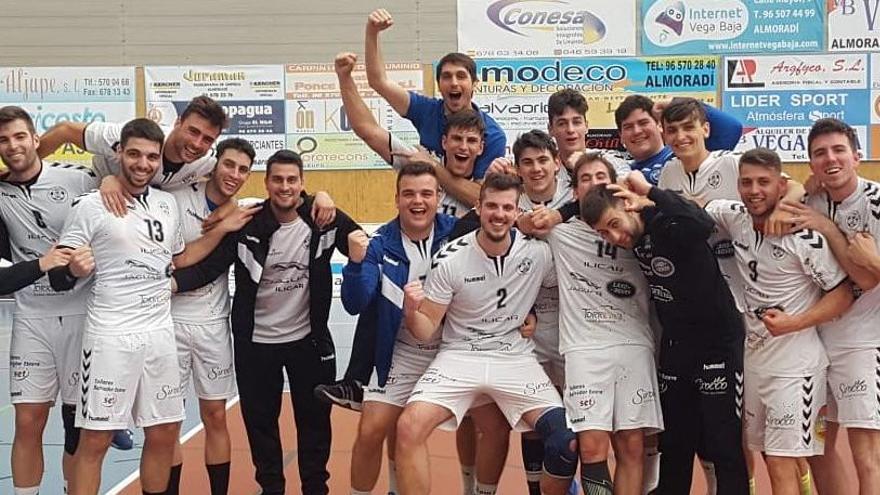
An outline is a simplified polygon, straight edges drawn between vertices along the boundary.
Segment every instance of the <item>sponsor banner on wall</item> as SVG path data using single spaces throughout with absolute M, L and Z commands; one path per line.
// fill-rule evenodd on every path
M 573 0 L 552 2 L 544 0 L 458 0 L 458 50 L 476 58 L 502 58 L 576 56 L 619 56 L 636 54 L 636 0 Z
M 828 47 L 830 51 L 865 51 L 880 50 L 880 0 L 830 0 L 828 4 Z
M 868 156 L 873 160 L 880 160 L 880 54 L 873 53 L 870 60 L 871 66 L 871 105 L 870 148 L 871 152 Z
M 728 57 L 724 59 L 723 109 L 743 121 L 744 131 L 738 150 L 765 147 L 777 151 L 784 161 L 808 161 L 806 139 L 809 129 L 816 120 L 826 117 L 838 118 L 852 125 L 859 133 L 862 146 L 867 150 L 870 100 L 868 56 L 864 54 L 826 54 L 816 55 L 754 56 Z
M 0 106 L 17 105 L 28 111 L 34 121 L 37 133 L 41 134 L 59 122 L 66 121 L 89 123 L 94 121 L 105 122 L 125 122 L 135 117 L 136 109 L 135 69 L 131 67 L 0 67 Z M 46 160 L 90 165 L 92 155 L 72 145 L 64 145 Z
M 825 0 L 644 0 L 641 5 L 642 22 L 641 39 L 642 53 L 647 55 L 708 53 L 723 54 L 746 52 L 778 52 L 821 51 L 825 45 Z
M 550 95 L 561 89 L 571 88 L 582 92 L 588 100 L 589 108 L 587 116 L 591 130 L 589 135 L 599 147 L 607 148 L 616 146 L 614 133 L 593 131 L 616 129 L 614 112 L 622 100 L 632 94 L 644 94 L 658 101 L 678 96 L 691 96 L 716 106 L 716 78 L 718 58 L 713 56 L 692 57 L 618 58 L 549 58 L 524 60 L 476 59 L 478 77 L 482 82 L 476 87 L 474 99 L 480 109 L 491 115 L 505 131 L 510 147 L 519 134 L 534 129 L 546 130 L 548 126 L 547 101 Z
M 292 64 L 286 66 L 285 75 L 286 118 L 287 147 L 301 153 L 306 169 L 358 169 L 389 168 L 388 164 L 353 133 L 342 103 L 337 78 L 333 64 Z M 368 86 L 363 64 L 357 64 L 353 76 L 366 105 L 373 113 L 380 126 L 392 132 L 406 142 L 413 144 L 418 143 L 418 133 L 409 121 L 399 116 L 389 104 Z M 409 90 L 424 93 L 424 67 L 418 63 L 386 64 L 387 76 Z
M 211 97 L 223 107 L 229 119 L 229 126 L 219 138 L 242 137 L 251 141 L 257 153 L 254 170 L 262 170 L 265 166 L 265 161 L 272 153 L 284 147 L 285 135 L 284 73 L 281 65 L 246 65 L 242 66 L 148 66 L 144 68 L 144 80 L 147 117 L 165 126 L 172 126 L 193 97 L 204 95 Z

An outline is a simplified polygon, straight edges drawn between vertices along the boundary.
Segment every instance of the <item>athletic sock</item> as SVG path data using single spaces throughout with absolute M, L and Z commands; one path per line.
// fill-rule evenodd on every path
M 800 495 L 812 495 L 812 483 L 811 474 L 809 470 L 800 477 Z
M 700 459 L 700 461 L 704 474 L 706 480 L 707 490 L 707 495 L 717 495 L 717 478 L 715 470 L 715 467 L 713 462 Z
M 475 495 L 495 495 L 497 490 L 497 484 L 484 484 L 477 481 L 475 489 L 473 493 Z
M 581 463 L 581 477 L 582 487 L 585 495 L 613 495 L 613 486 L 607 460 L 593 463 Z
M 643 493 L 649 493 L 657 488 L 659 481 L 660 461 L 661 453 L 659 453 L 656 446 L 652 446 L 650 447 L 646 447 L 644 461 Z
M 396 472 L 396 464 L 394 460 L 389 460 L 388 465 L 388 469 L 389 489 L 388 491 L 389 495 L 397 495 L 398 493 L 397 481 Z
M 38 484 L 37 486 L 27 487 L 14 487 L 13 490 L 14 495 L 39 495 L 39 490 L 40 488 Z
M 474 466 L 470 466 L 460 465 L 461 469 L 463 492 L 465 494 L 472 494 L 474 491 L 476 482 L 474 473 L 475 469 Z
M 180 480 L 181 476 L 182 467 L 182 463 L 177 465 L 172 466 L 170 471 L 170 475 L 166 491 L 163 493 L 166 495 L 179 495 Z
M 209 479 L 211 495 L 225 495 L 228 493 L 228 489 L 230 476 L 230 462 L 224 462 L 226 463 L 212 464 L 207 464 L 206 467 Z
M 371 495 L 372 492 L 370 491 L 365 491 L 355 490 L 353 489 L 350 491 L 350 495 Z
M 543 468 L 543 459 L 544 455 L 543 440 L 539 438 L 530 438 L 526 436 L 521 436 L 521 447 L 522 457 L 528 488 L 529 495 L 541 495 L 540 484 Z
M 755 495 L 757 494 L 756 487 L 756 481 L 754 477 L 750 478 L 749 479 L 749 495 Z

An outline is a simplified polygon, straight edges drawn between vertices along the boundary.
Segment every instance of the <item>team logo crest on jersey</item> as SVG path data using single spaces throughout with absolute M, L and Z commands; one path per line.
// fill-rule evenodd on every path
M 785 256 L 785 251 L 777 245 L 773 245 L 771 251 L 771 255 L 773 259 L 778 261 L 784 258 Z
M 709 177 L 707 181 L 708 186 L 713 189 L 717 189 L 721 186 L 722 182 L 722 177 L 719 171 L 714 171 Z
M 159 201 L 158 205 L 159 209 L 163 214 L 168 215 L 170 216 L 171 212 L 169 204 L 163 200 Z
M 61 186 L 54 186 L 49 190 L 48 195 L 50 200 L 56 203 L 62 203 L 66 201 L 68 197 L 68 193 L 66 189 Z
M 658 256 L 653 258 L 652 258 L 650 262 L 652 271 L 659 277 L 669 277 L 675 273 L 675 267 L 673 263 L 668 259 L 664 257 Z
M 625 280 L 613 280 L 606 285 L 606 290 L 615 297 L 622 298 L 629 298 L 636 294 L 636 287 L 631 283 Z
M 532 268 L 533 263 L 530 258 L 525 258 L 518 264 L 517 268 L 517 272 L 521 274 L 526 274 L 530 272 Z
M 861 230 L 862 224 L 861 216 L 860 212 L 856 211 L 852 211 L 846 216 L 845 220 L 845 224 L 848 229 L 852 231 L 856 231 Z

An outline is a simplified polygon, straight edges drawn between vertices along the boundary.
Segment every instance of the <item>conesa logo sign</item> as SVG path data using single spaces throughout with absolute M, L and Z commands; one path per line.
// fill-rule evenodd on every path
M 559 27 L 582 27 L 583 39 L 583 44 L 591 44 L 602 40 L 606 34 L 606 26 L 601 19 L 589 11 L 575 9 L 567 2 L 556 0 L 499 0 L 490 4 L 487 9 L 486 14 L 490 21 L 505 31 L 522 36 L 528 36 L 532 32 L 538 31 L 542 32 Z

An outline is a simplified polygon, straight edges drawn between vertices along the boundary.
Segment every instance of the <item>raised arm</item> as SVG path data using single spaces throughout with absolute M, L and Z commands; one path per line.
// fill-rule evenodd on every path
M 37 151 L 38 155 L 43 158 L 51 154 L 64 144 L 69 143 L 73 144 L 81 149 L 85 149 L 84 134 L 87 124 L 83 123 L 67 121 L 63 121 L 58 123 L 45 132 L 40 138 L 40 142 Z
M 379 125 L 372 112 L 361 97 L 357 86 L 352 76 L 352 72 L 357 62 L 357 56 L 353 53 L 346 52 L 337 54 L 335 61 L 335 66 L 342 100 L 346 115 L 353 131 L 361 139 L 374 151 L 380 155 L 387 163 L 392 164 L 390 141 L 390 133 Z
M 394 21 L 386 9 L 377 9 L 370 14 L 366 25 L 365 42 L 365 59 L 368 82 L 371 88 L 384 98 L 398 114 L 405 117 L 409 109 L 410 97 L 406 89 L 388 78 L 385 69 L 384 61 L 379 44 L 379 33 L 391 27 Z

